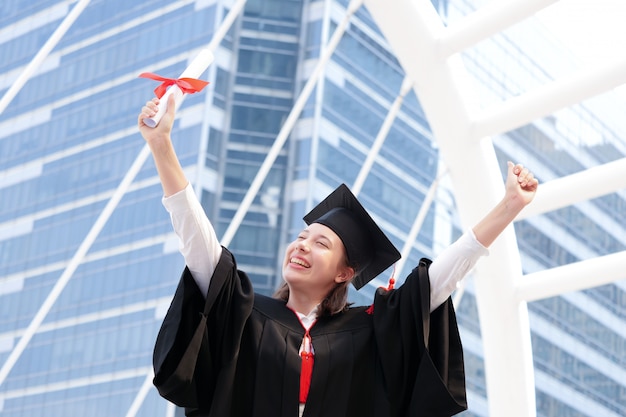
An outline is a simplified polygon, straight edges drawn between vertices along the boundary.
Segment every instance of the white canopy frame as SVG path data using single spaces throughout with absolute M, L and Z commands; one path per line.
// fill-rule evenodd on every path
M 414 86 L 441 150 L 441 156 L 449 170 L 461 219 L 465 227 L 473 225 L 502 195 L 503 186 L 493 146 L 487 136 L 508 131 L 626 83 L 626 60 L 614 60 L 579 72 L 507 101 L 496 108 L 479 113 L 462 93 L 467 91 L 466 71 L 457 53 L 525 19 L 556 1 L 552 0 L 512 0 L 504 2 L 495 1 L 446 28 L 429 0 L 366 0 L 365 4 L 380 28 Z M 626 252 L 619 253 L 522 277 L 521 263 L 513 228 L 511 227 L 491 246 L 491 256 L 478 263 L 475 286 L 484 349 L 486 377 L 490 416 L 536 417 L 535 386 L 527 301 L 558 295 L 568 291 L 583 289 L 626 278 Z M 557 209 L 626 187 L 626 159 L 541 185 L 534 202 L 520 218 Z M 481 184 L 480 199 L 475 198 L 476 184 Z

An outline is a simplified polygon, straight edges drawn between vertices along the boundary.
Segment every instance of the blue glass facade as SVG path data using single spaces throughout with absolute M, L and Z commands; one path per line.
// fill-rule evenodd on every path
M 136 114 L 156 85 L 136 76 L 144 70 L 177 77 L 197 51 L 208 44 L 231 3 L 219 0 L 148 1 L 93 0 L 0 117 L 0 365 L 5 362 L 144 145 L 136 129 Z M 125 416 L 150 368 L 153 342 L 183 265 L 168 217 L 160 202 L 162 192 L 151 160 L 147 161 L 0 388 L 0 414 L 7 417 L 80 415 Z M 348 1 L 250 0 L 215 54 L 217 60 L 203 77 L 212 82 L 205 92 L 187 97 L 174 128 L 175 145 L 182 163 L 220 237 L 224 233 L 286 119 L 306 79 L 345 12 Z M 404 72 L 365 8 L 357 12 L 229 247 L 260 293 L 271 293 L 279 282 L 283 248 L 302 227 L 302 214 L 339 183 L 353 184 L 404 79 Z M 585 410 L 551 387 L 565 387 L 600 409 L 624 415 L 626 334 L 624 327 L 626 297 L 623 285 L 609 285 L 575 294 L 530 303 L 539 416 L 592 416 L 594 408 Z M 401 247 L 439 168 L 438 150 L 416 95 L 411 91 L 406 97 L 361 192 L 360 199 L 384 227 L 393 242 Z M 590 105 L 582 104 L 568 111 L 493 139 L 500 161 L 520 158 L 517 140 L 532 141 L 534 150 L 521 158 L 547 180 L 625 156 L 623 136 Z M 618 226 L 626 224 L 624 195 L 614 194 L 515 225 L 526 272 L 530 272 L 624 249 L 626 241 Z M 72 1 L 2 1 L 0 13 L 0 95 L 4 93 L 76 3 Z M 496 38 L 488 53 L 476 47 L 463 55 L 468 69 L 481 85 L 485 106 L 548 79 L 547 70 L 522 53 L 510 53 L 515 37 Z M 484 370 L 476 303 L 470 286 L 457 309 L 464 338 L 470 410 L 462 416 L 486 416 Z M 450 194 L 443 190 L 428 214 L 410 254 L 407 267 L 462 233 Z M 171 416 L 166 403 L 151 389 L 137 416 Z M 432 2 L 445 19 L 470 12 L 473 2 Z M 582 126 L 604 140 L 575 144 L 572 135 Z M 351 295 L 357 304 L 370 302 L 374 286 Z M 500 60 L 514 60 L 520 74 L 501 72 Z M 445 222 L 443 242 L 438 226 Z
M 131 6 L 121 1 L 92 1 L 0 117 L 3 128 L 0 140 L 0 231 L 0 364 L 5 361 L 70 261 L 143 145 L 134 125 L 138 109 L 155 86 L 135 77 L 144 69 L 175 76 L 184 69 L 190 51 L 208 43 L 216 24 L 218 5 L 183 2 L 165 8 L 157 2 L 140 2 Z M 182 263 L 172 239 L 168 217 L 159 206 L 162 192 L 154 177 L 154 168 L 149 161 L 141 170 L 0 388 L 0 413 L 4 416 L 125 415 L 150 369 L 152 348 L 160 320 Z M 4 29 L 0 52 L 2 59 L 2 95 L 75 4 L 61 1 L 3 2 L 0 25 Z M 195 125 L 176 129 L 188 139 L 178 144 L 184 165 L 196 164 L 201 131 Z M 152 391 L 142 406 L 139 415 L 166 415 L 165 403 Z M 185 106 L 203 103 L 202 97 L 190 97 Z M 166 11 L 163 16 L 151 15 L 156 7 Z

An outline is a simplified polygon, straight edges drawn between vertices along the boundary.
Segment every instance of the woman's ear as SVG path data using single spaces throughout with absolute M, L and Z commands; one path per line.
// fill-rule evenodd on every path
M 336 283 L 341 283 L 352 280 L 355 274 L 355 272 L 353 268 L 345 265 L 336 277 L 335 280 Z

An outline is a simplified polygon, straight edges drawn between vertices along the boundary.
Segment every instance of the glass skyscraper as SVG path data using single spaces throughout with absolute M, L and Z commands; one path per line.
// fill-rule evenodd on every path
M 145 70 L 176 78 L 200 49 L 207 46 L 236 2 L 224 0 L 182 0 L 174 2 L 103 0 L 31 0 L 0 3 L 0 94 L 4 95 L 75 7 L 88 4 L 0 115 L 0 364 L 11 371 L 0 381 L 0 415 L 10 417 L 63 416 L 171 416 L 175 411 L 151 388 L 143 399 L 141 391 L 150 375 L 152 346 L 184 264 L 168 217 L 161 205 L 162 191 L 151 159 L 141 164 L 128 186 L 123 180 L 145 147 L 135 125 L 138 112 L 157 84 L 136 76 Z M 354 186 L 386 119 L 392 122 L 358 196 L 398 248 L 402 248 L 421 209 L 425 208 L 423 223 L 408 252 L 407 269 L 423 256 L 432 257 L 463 232 L 445 176 L 432 204 L 429 198 L 431 187 L 445 172 L 427 119 L 413 90 L 404 90 L 404 71 L 365 6 L 356 12 L 228 246 L 259 292 L 271 294 L 279 283 L 283 249 L 302 227 L 302 215 L 341 182 Z M 249 0 L 215 52 L 215 62 L 202 77 L 212 82 L 204 92 L 188 96 L 177 116 L 173 136 L 181 162 L 219 236 L 223 237 L 331 38 L 346 14 L 348 0 Z M 626 414 L 626 286 L 622 282 L 530 303 L 538 417 L 618 416 Z M 625 109 L 624 100 L 608 95 L 493 138 L 499 161 L 521 160 L 545 180 L 626 157 L 626 125 L 615 108 Z M 626 198 L 623 191 L 515 224 L 525 273 L 626 249 Z M 533 48 L 544 48 L 550 60 L 534 62 L 517 41 L 529 33 L 509 32 L 463 55 L 465 65 L 479 86 L 484 105 L 540 81 L 568 62 L 538 25 Z M 465 349 L 469 410 L 463 416 L 488 416 L 479 320 L 470 276 L 457 308 Z M 476 1 L 432 1 L 445 22 L 470 13 Z M 374 291 L 392 272 L 387 270 L 378 282 L 350 295 L 357 304 L 369 304 Z M 110 206 L 121 189 L 124 193 L 118 204 Z M 521 140 L 532 142 L 532 147 L 519 148 Z

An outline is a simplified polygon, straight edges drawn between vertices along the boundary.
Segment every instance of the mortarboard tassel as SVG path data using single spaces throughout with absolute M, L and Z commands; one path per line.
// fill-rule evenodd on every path
M 302 404 L 306 403 L 310 387 L 314 361 L 314 355 L 311 348 L 311 337 L 308 330 L 307 330 L 304 337 L 304 345 L 301 354 L 302 361 L 301 365 L 300 384 L 299 402 Z
M 386 290 L 389 291 L 394 289 L 395 283 L 396 281 L 394 277 L 395 275 L 395 271 L 396 265 L 394 264 L 392 275 L 389 280 L 388 283 Z M 372 315 L 374 311 L 374 304 L 372 303 L 366 310 L 366 314 Z M 382 289 L 385 287 L 379 287 Z

